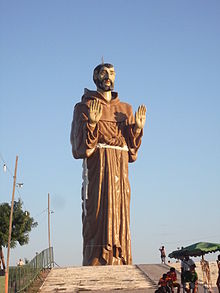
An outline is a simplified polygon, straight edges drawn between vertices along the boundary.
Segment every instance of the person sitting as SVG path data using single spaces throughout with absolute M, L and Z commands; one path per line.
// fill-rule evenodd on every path
M 170 279 L 170 285 L 172 293 L 174 293 L 174 288 L 177 288 L 177 293 L 180 293 L 180 289 L 181 287 L 179 283 L 177 281 L 177 276 L 176 271 L 174 267 L 172 267 L 171 266 L 170 271 L 167 272 L 168 279 L 169 277 Z
M 170 278 L 166 275 L 168 274 L 162 274 L 164 275 L 160 278 L 158 283 L 159 287 L 157 291 L 157 292 L 164 293 L 170 293 L 171 291 L 171 289 L 169 285 L 170 285 Z

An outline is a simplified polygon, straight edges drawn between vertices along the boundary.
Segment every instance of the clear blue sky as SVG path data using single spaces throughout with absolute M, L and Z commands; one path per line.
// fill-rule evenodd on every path
M 148 107 L 147 122 L 137 162 L 130 165 L 129 174 L 132 193 L 131 211 L 132 250 L 134 263 L 148 263 L 159 262 L 159 246 L 164 245 L 168 253 L 180 246 L 184 246 L 199 241 L 220 242 L 219 222 L 220 182 L 220 2 L 216 0 L 186 0 L 182 1 L 170 0 L 114 0 L 109 2 L 93 0 L 70 1 L 44 0 L 32 1 L 28 0 L 10 1 L 0 0 L 0 153 L 11 171 L 14 172 L 15 156 L 19 155 L 17 182 L 24 182 L 24 187 L 19 192 L 26 208 L 40 225 L 30 234 L 30 244 L 11 251 L 11 264 L 15 264 L 20 257 L 32 259 L 34 255 L 47 247 L 47 193 L 51 193 L 51 208 L 54 212 L 51 216 L 51 235 L 56 261 L 59 265 L 80 265 L 82 260 L 81 216 L 81 161 L 72 158 L 69 138 L 74 104 L 80 101 L 84 88 L 96 89 L 92 79 L 92 72 L 103 56 L 105 61 L 114 64 L 116 72 L 115 90 L 119 92 L 120 99 L 131 104 L 135 112 L 139 104 L 144 104 Z M 0 202 L 10 201 L 12 192 L 12 176 L 2 171 L 3 162 L 0 160 Z M 15 199 L 19 198 L 18 191 Z

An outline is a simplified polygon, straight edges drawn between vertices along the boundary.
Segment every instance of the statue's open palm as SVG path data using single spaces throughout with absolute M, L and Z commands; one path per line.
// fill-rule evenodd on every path
M 92 100 L 90 104 L 89 111 L 89 122 L 92 124 L 97 124 L 101 117 L 102 113 L 102 106 L 100 101 L 98 100 Z
M 139 105 L 137 112 L 135 114 L 135 122 L 136 128 L 140 129 L 144 129 L 143 128 L 145 124 L 146 118 L 146 109 L 145 105 L 141 105 L 140 107 Z

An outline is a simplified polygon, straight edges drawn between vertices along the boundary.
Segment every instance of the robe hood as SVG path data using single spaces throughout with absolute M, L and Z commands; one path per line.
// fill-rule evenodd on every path
M 84 91 L 84 95 L 82 96 L 81 103 L 79 104 L 83 104 L 89 106 L 90 102 L 95 99 L 101 100 L 100 101 L 103 107 L 102 115 L 100 120 L 102 121 L 121 122 L 128 120 L 128 116 L 134 116 L 132 114 L 132 108 L 129 104 L 121 102 L 120 101 L 118 97 L 118 93 L 116 92 L 112 92 L 112 98 L 109 102 L 105 100 L 101 93 L 100 93 L 96 91 L 92 91 L 85 88 Z M 129 115 L 125 115 L 126 112 Z
M 101 102 L 103 104 L 108 104 L 115 105 L 119 103 L 120 101 L 118 97 L 118 93 L 116 92 L 112 92 L 112 98 L 110 102 L 106 101 L 102 94 L 101 93 L 97 91 L 93 91 L 86 88 L 84 90 L 84 95 L 82 97 L 81 101 L 86 103 L 87 101 L 92 99 L 96 99 L 98 98 Z

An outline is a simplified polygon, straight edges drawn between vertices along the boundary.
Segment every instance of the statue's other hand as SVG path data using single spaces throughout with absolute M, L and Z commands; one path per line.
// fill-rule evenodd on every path
M 140 107 L 139 105 L 137 112 L 135 114 L 135 125 L 136 131 L 139 131 L 140 132 L 143 128 L 145 124 L 146 118 L 146 110 L 147 112 L 145 105 L 141 105 Z
M 89 123 L 94 126 L 97 124 L 101 117 L 102 113 L 102 106 L 100 101 L 98 100 L 92 100 L 89 107 Z

